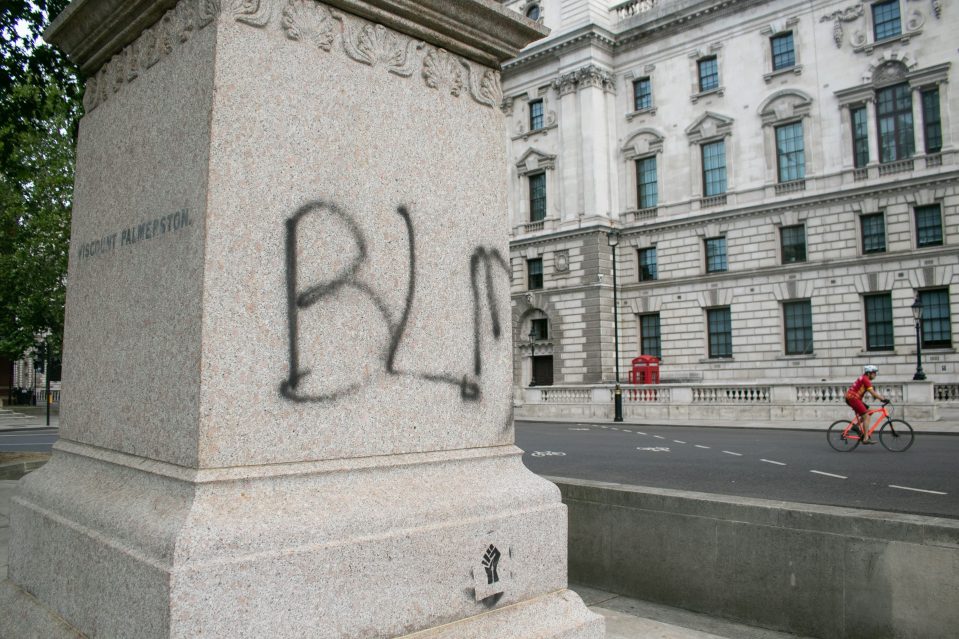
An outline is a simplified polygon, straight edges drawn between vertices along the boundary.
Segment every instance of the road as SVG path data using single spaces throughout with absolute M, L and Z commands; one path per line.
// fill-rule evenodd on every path
M 880 445 L 862 446 L 849 453 L 834 452 L 828 445 L 824 431 L 805 431 L 608 424 L 550 424 L 516 421 L 516 444 L 525 451 L 524 463 L 537 474 L 681 490 L 937 516 L 959 519 L 959 474 L 956 470 L 959 457 L 959 436 L 917 433 L 914 447 L 903 453 L 890 453 Z
M 47 452 L 51 450 L 53 443 L 58 439 L 58 430 L 51 428 L 39 428 L 35 429 L 0 432 L 0 451 L 7 452 Z

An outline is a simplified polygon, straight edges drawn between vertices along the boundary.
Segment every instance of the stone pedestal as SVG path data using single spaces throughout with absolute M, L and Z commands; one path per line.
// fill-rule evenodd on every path
M 24 479 L 12 505 L 9 577 L 0 594 L 0 635 L 7 637 L 426 637 L 602 637 L 603 624 L 566 587 L 566 512 L 555 486 L 527 472 L 513 443 L 506 166 L 498 65 L 544 30 L 490 0 L 336 0 L 324 5 L 310 0 L 76 0 L 46 34 L 89 73 L 79 145 L 69 278 L 61 438 L 48 465 Z

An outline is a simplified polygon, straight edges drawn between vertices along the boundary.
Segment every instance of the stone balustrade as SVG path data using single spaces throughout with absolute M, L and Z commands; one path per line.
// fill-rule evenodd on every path
M 762 421 L 787 421 L 807 422 L 814 420 L 826 427 L 831 421 L 849 416 L 844 397 L 848 384 L 844 382 L 795 382 L 767 384 L 691 384 L 621 385 L 625 418 L 674 420 L 747 419 Z M 614 384 L 527 387 L 519 394 L 515 414 L 517 418 L 582 417 L 612 420 Z M 918 421 L 936 421 L 941 407 L 959 404 L 959 384 L 938 384 L 931 382 L 902 381 L 877 384 L 877 390 L 892 401 L 897 416 Z

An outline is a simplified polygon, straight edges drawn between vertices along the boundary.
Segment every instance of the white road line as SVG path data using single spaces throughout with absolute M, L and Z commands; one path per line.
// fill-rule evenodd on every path
M 730 451 L 723 450 L 722 452 L 726 454 L 737 456 L 742 456 L 742 454 Z
M 611 430 L 617 431 L 621 430 L 620 429 L 613 427 L 612 426 Z
M 814 470 L 810 470 L 810 472 L 816 474 L 835 478 L 844 479 L 848 479 L 848 477 L 846 476 L 835 474 Z
M 903 486 L 893 485 L 889 485 L 890 488 L 894 488 L 898 489 L 918 492 L 931 494 L 942 495 L 946 495 L 949 493 L 939 491 L 927 490 L 907 487 Z
M 635 431 L 636 434 L 645 435 L 647 434 L 645 432 Z
M 676 443 L 682 444 L 686 444 L 687 442 L 679 440 L 672 440 Z
M 695 447 L 702 449 L 709 449 L 712 447 L 701 445 L 695 445 Z
M 765 459 L 761 459 L 762 462 L 778 465 L 782 466 L 786 466 L 787 464 L 780 462 L 772 460 Z
M 627 429 L 623 429 L 623 432 L 632 433 L 632 431 Z
M 661 439 L 665 439 L 664 437 L 656 435 L 653 435 L 654 438 Z

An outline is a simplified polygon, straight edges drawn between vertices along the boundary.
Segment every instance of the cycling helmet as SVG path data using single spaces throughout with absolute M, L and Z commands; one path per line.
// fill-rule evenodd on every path
M 873 365 L 865 365 L 863 369 L 863 373 L 865 374 L 872 373 L 878 373 L 879 368 Z

